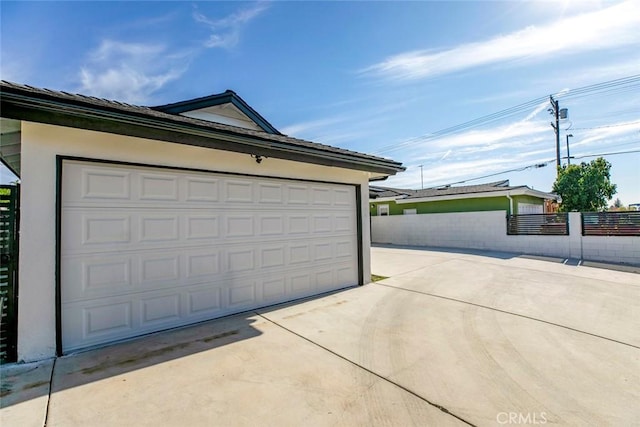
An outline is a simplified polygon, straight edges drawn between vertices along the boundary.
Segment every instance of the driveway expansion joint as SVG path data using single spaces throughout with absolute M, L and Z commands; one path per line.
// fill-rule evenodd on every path
M 58 357 L 54 357 L 53 359 L 53 363 L 51 368 L 51 372 L 49 382 L 49 387 L 45 412 L 44 422 L 43 427 L 46 427 L 48 422 L 50 403 L 51 402 L 52 388 L 54 373 Z
M 353 365 L 386 382 L 395 386 L 421 400 L 431 406 L 450 416 L 451 416 L 472 427 L 478 427 L 478 426 L 459 416 L 449 410 L 445 407 L 429 400 L 416 392 L 372 370 L 367 368 L 348 358 L 290 329 L 269 318 L 258 312 L 255 312 L 255 314 L 269 322 L 290 333 L 312 344 Z
M 499 309 L 497 308 L 458 299 L 416 290 L 404 288 L 378 282 L 370 283 L 372 284 L 398 290 L 415 293 L 427 296 L 446 300 L 463 304 L 470 305 L 481 308 L 527 319 L 566 329 L 575 332 L 627 346 L 640 350 L 640 346 L 595 334 L 567 326 L 521 314 Z

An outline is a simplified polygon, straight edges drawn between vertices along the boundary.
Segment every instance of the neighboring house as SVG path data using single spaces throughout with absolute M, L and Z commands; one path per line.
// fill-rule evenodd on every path
M 399 162 L 293 138 L 281 134 L 233 92 L 152 108 L 4 82 L 0 89 L 3 160 L 21 179 L 19 262 L 18 360 L 35 360 L 68 353 L 132 337 L 368 282 L 370 278 L 368 183 L 405 170 Z
M 434 213 L 488 211 L 503 210 L 510 214 L 522 214 L 545 213 L 546 207 L 545 201 L 558 199 L 557 195 L 538 191 L 525 186 L 509 186 L 509 181 L 505 180 L 486 184 L 463 186 L 445 186 L 420 190 L 401 189 L 371 186 L 369 191 L 370 215 L 375 216 Z

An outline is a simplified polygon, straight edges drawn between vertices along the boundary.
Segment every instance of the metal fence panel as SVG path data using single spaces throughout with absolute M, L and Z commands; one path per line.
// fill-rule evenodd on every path
M 568 224 L 568 213 L 553 213 L 551 214 L 534 214 L 512 215 L 507 215 L 507 235 L 569 235 Z
M 582 236 L 640 236 L 640 211 L 625 211 L 623 212 L 617 211 L 615 212 L 596 212 L 582 213 Z
M 19 203 L 19 187 L 2 185 L 0 189 L 0 363 L 16 361 L 17 337 L 18 258 Z

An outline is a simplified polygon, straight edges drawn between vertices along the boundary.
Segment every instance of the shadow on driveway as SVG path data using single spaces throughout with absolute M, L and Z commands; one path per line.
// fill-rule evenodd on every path
M 475 249 L 460 248 L 438 247 L 427 247 L 419 246 L 401 245 L 383 244 L 373 243 L 372 248 L 406 249 L 432 252 L 453 253 L 471 255 L 477 255 L 506 260 L 519 257 L 521 255 L 516 253 L 494 251 Z
M 6 365 L 0 368 L 0 409 L 50 395 L 50 390 L 56 392 L 153 366 L 257 337 L 261 335 L 261 331 L 252 326 L 259 314 L 266 313 L 328 296 L 353 287 L 324 293 L 294 300 L 174 329 L 162 331 L 130 339 L 122 342 L 74 353 L 57 358 L 33 363 Z
M 160 332 L 104 347 L 68 355 L 36 364 L 17 364 L 11 367 L 3 367 L 0 408 L 4 408 L 49 394 L 49 382 L 53 391 L 58 391 L 82 385 L 188 356 L 259 336 L 261 332 L 251 326 L 255 312 L 247 312 L 241 314 L 209 321 L 177 329 Z

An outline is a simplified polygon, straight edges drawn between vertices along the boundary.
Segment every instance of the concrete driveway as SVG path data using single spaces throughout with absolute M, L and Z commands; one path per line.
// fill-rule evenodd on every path
M 151 425 L 156 426 L 243 425 L 304 426 L 353 425 L 568 425 L 627 426 L 640 424 L 640 275 L 524 258 L 510 254 L 484 253 L 373 247 L 373 273 L 390 277 L 377 283 L 302 302 L 256 311 L 50 361 L 2 368 L 2 399 L 0 421 L 3 427 L 15 426 L 67 426 Z

